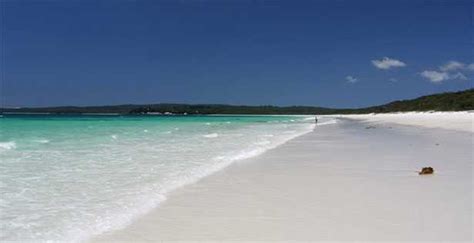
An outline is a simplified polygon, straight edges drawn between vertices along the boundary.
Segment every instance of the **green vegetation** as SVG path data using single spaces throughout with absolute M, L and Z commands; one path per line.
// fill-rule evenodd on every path
M 196 105 L 182 104 L 168 104 L 134 105 L 100 106 L 84 107 L 72 107 L 74 106 L 60 107 L 30 108 L 0 108 L 0 112 L 7 113 L 11 112 L 20 113 L 45 113 L 62 114 L 107 113 L 130 114 L 162 114 L 166 113 L 181 114 L 351 114 L 374 113 L 417 111 L 453 111 L 474 110 L 474 89 L 469 89 L 464 91 L 443 93 L 425 96 L 415 99 L 410 100 L 396 101 L 383 105 L 357 109 L 335 109 L 318 107 L 302 106 L 291 106 L 287 107 L 269 106 L 243 106 L 221 105 L 212 105 L 200 104 Z
M 192 114 L 325 114 L 334 113 L 336 110 L 318 107 L 296 106 L 285 107 L 269 106 L 242 106 L 220 105 L 192 105 L 170 104 L 159 104 L 155 105 L 146 106 L 131 110 L 130 113 L 135 114 L 143 114 L 149 112 L 158 112 L 162 113 L 169 112 L 177 114 L 185 114 L 183 113 Z
M 425 96 L 410 100 L 396 101 L 383 105 L 366 108 L 362 109 L 352 110 L 352 113 L 377 113 L 396 112 L 419 111 L 455 111 L 474 110 L 474 89 L 468 89 L 468 90 L 456 92 L 448 92 Z

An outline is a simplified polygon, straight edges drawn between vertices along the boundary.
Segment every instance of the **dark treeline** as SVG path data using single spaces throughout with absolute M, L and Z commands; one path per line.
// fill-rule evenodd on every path
M 185 104 L 165 104 L 133 105 L 99 106 L 79 107 L 71 106 L 55 107 L 33 108 L 0 108 L 0 112 L 7 113 L 11 112 L 20 113 L 42 113 L 65 114 L 104 113 L 133 114 L 182 114 L 287 114 L 351 114 L 374 113 L 380 113 L 406 111 L 451 111 L 474 110 L 474 89 L 469 89 L 464 91 L 443 93 L 425 96 L 410 100 L 396 101 L 383 105 L 357 109 L 337 109 L 306 106 L 291 106 L 287 107 L 269 106 L 241 106 L 225 105 L 199 104 L 195 105 Z

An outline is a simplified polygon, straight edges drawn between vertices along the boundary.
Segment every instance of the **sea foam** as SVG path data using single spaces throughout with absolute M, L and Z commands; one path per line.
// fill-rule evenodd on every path
M 217 118 L 206 117 L 188 118 L 112 118 L 89 118 L 80 122 L 70 118 L 64 118 L 62 126 L 57 126 L 59 120 L 27 120 L 22 121 L 2 119 L 2 123 L 5 133 L 1 135 L 16 140 L 0 143 L 0 149 L 9 152 L 2 154 L 2 163 L 0 192 L 2 196 L 2 217 L 10 219 L 1 221 L 0 239 L 7 241 L 84 241 L 97 234 L 124 227 L 136 218 L 150 211 L 166 199 L 169 193 L 177 188 L 194 182 L 224 168 L 237 161 L 256 156 L 287 141 L 310 131 L 314 128 L 314 123 L 296 117 L 239 117 Z M 45 146 L 39 142 L 31 143 L 39 135 L 55 141 L 53 145 Z M 16 142 L 21 143 L 23 138 L 28 146 L 16 150 Z M 207 122 L 216 124 L 231 122 L 225 126 L 201 126 Z M 14 129 L 22 126 L 29 129 L 20 132 Z M 36 134 L 29 137 L 23 134 Z M 145 130 L 154 132 L 141 132 Z
M 8 150 L 15 149 L 16 147 L 16 143 L 12 141 L 8 141 L 10 142 L 0 142 L 0 150 Z
M 209 134 L 203 135 L 203 137 L 208 138 L 216 138 L 220 135 L 217 133 L 213 133 Z

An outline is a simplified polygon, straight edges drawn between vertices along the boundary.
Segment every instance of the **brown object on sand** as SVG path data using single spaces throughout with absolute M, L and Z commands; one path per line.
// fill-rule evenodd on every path
M 420 170 L 419 175 L 423 175 L 432 174 L 434 173 L 434 169 L 431 167 L 423 167 L 421 171 Z

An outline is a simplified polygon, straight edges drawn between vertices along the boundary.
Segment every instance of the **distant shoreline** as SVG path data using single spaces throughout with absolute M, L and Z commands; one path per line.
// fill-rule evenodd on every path
M 229 113 L 217 114 L 189 114 L 185 115 L 181 114 L 132 114 L 110 113 L 59 113 L 37 112 L 5 112 L 1 115 L 49 115 L 62 116 L 60 115 L 69 116 L 126 116 L 163 117 L 171 117 L 175 116 L 179 117 L 188 116 L 192 117 L 193 116 L 300 116 L 304 117 L 317 116 L 345 116 L 355 118 L 367 118 L 367 116 L 386 115 L 409 114 L 426 114 L 449 113 L 473 113 L 474 115 L 474 110 L 466 110 L 462 111 L 403 111 L 397 112 L 375 113 L 349 114 L 262 114 L 233 114 Z
M 147 115 L 221 115 L 225 114 L 254 115 L 317 115 L 354 114 L 387 113 L 398 112 L 418 112 L 441 111 L 463 111 L 474 110 L 474 89 L 470 89 L 462 91 L 442 93 L 425 96 L 410 100 L 396 101 L 382 105 L 363 108 L 330 108 L 311 106 L 282 106 L 262 105 L 258 106 L 238 105 L 206 104 L 172 104 L 164 103 L 160 104 L 124 105 L 102 106 L 86 106 L 82 107 L 76 106 L 46 107 L 32 108 L 0 108 L 0 114 L 23 113 L 31 114 L 36 113 L 59 114 L 92 114 Z

